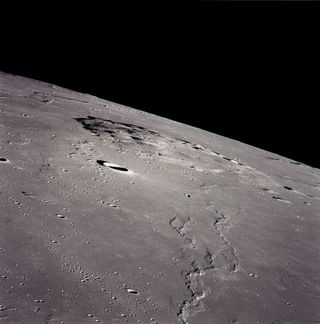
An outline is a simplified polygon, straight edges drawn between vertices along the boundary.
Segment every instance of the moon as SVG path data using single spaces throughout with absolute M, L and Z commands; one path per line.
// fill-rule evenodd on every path
M 195 323 L 315 323 L 320 321 L 320 201 L 320 173 L 318 169 L 219 135 L 89 95 L 72 91 L 50 84 L 0 72 L 0 216 L 0 320 L 4 323 Z

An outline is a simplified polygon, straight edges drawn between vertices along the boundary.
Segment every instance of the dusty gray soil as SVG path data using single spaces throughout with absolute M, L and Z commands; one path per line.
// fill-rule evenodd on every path
M 295 161 L 195 128 L 124 106 L 36 81 L 0 73 L 0 321 L 6 323 L 212 323 L 320 323 L 320 171 Z

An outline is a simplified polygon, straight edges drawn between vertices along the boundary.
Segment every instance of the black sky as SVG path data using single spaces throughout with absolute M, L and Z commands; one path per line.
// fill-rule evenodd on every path
M 115 8 L 99 6 L 66 7 L 56 4 L 50 9 L 28 15 L 21 12 L 20 16 L 7 20 L 2 44 L 0 70 L 38 79 L 90 94 L 186 123 L 272 151 L 319 168 L 320 160 L 317 153 L 318 139 L 318 119 L 316 113 L 319 106 L 318 82 L 319 76 L 315 21 L 317 5 L 259 4 L 210 2 L 188 2 L 182 3 L 145 1 Z

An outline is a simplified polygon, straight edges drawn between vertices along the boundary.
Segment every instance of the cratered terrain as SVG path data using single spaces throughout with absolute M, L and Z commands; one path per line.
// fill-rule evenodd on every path
M 2 323 L 193 323 L 320 323 L 320 170 L 307 165 L 212 133 L 118 104 L 37 81 L 2 73 L 0 79 L 0 318 Z

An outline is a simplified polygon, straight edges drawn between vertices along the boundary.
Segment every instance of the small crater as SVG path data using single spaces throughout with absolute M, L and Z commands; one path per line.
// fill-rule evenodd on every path
M 133 289 L 128 288 L 126 289 L 127 291 L 128 292 L 131 294 L 135 294 L 136 295 L 139 293 L 137 291 Z
M 127 129 L 119 128 L 120 130 L 124 130 L 129 134 L 135 134 L 136 132 L 136 130 L 131 129 Z
M 200 146 L 192 146 L 193 149 L 199 150 L 203 150 L 204 149 Z
M 160 136 L 160 134 L 154 131 L 149 130 L 149 133 L 156 136 Z
M 284 188 L 290 191 L 294 190 L 292 188 L 288 186 L 284 186 Z
M 183 144 L 193 144 L 188 141 L 181 139 L 177 138 L 175 139 Z
M 222 158 L 228 161 L 232 161 L 232 159 L 230 158 L 224 157 Z
M 272 198 L 281 202 L 282 202 L 286 203 L 291 204 L 291 202 L 282 198 L 277 196 L 273 196 Z
M 34 92 L 30 97 L 35 100 L 38 101 L 45 103 L 52 103 L 53 101 L 53 100 L 50 96 L 50 94 L 43 93 L 39 92 Z
M 56 216 L 61 219 L 65 219 L 66 217 L 64 215 L 58 214 Z
M 131 136 L 131 138 L 135 140 L 139 141 L 143 140 L 140 138 L 135 136 Z
M 109 165 L 109 168 L 119 171 L 127 172 L 129 170 L 126 168 L 117 166 L 113 166 Z
M 0 157 L 0 163 L 8 163 L 8 160 L 6 158 Z
M 261 277 L 258 275 L 254 273 L 249 273 L 250 278 L 251 277 L 260 279 Z
M 289 163 L 295 165 L 301 165 L 301 163 L 299 162 L 294 161 L 290 161 Z
M 125 172 L 130 171 L 127 168 L 112 164 L 108 163 L 107 161 L 101 160 L 97 160 L 97 162 L 99 165 L 106 166 L 114 170 L 119 171 Z
M 22 194 L 26 196 L 31 196 L 33 195 L 27 192 L 23 191 L 22 190 Z

